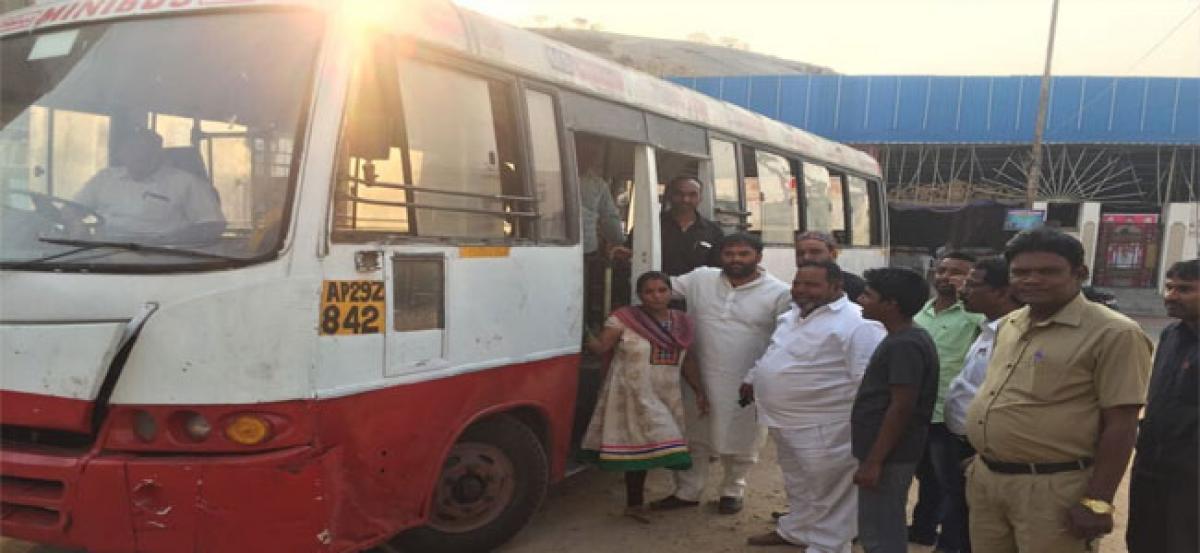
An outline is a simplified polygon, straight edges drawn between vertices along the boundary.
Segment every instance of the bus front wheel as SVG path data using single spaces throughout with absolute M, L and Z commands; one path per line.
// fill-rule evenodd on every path
M 467 430 L 453 447 L 445 460 L 435 488 L 431 515 L 427 526 L 410 530 L 397 537 L 396 544 L 405 550 L 436 553 L 490 551 L 511 538 L 529 521 L 545 495 L 548 484 L 548 462 L 540 441 L 530 428 L 513 417 L 502 415 L 479 422 Z

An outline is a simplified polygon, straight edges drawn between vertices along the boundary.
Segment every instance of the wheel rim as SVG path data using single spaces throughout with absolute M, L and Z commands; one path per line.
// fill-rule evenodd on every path
M 434 510 L 429 525 L 437 530 L 449 533 L 460 533 L 475 530 L 494 520 L 512 501 L 516 488 L 514 467 L 508 456 L 500 449 L 487 443 L 467 443 L 455 444 L 443 466 L 434 500 Z

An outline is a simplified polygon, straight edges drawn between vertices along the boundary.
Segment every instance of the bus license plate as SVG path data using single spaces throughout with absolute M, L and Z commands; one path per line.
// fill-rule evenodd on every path
M 324 280 L 322 287 L 319 320 L 319 335 L 350 335 L 377 334 L 384 331 L 386 323 L 384 315 L 386 307 L 385 285 L 383 281 L 356 280 Z

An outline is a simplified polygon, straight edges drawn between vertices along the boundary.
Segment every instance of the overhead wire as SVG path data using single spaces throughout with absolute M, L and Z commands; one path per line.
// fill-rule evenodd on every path
M 1141 56 L 1122 72 L 1129 73 L 1152 55 L 1160 47 L 1172 38 L 1177 31 L 1183 27 L 1195 16 L 1200 12 L 1200 1 L 1196 6 Z M 1111 91 L 1115 91 L 1116 82 L 1114 78 L 1111 83 L 1093 94 L 1091 98 L 1084 102 L 1080 111 L 1084 111 Z M 1062 118 L 1057 126 L 1048 121 L 1047 133 L 1053 130 L 1058 130 L 1066 126 L 1069 121 L 1073 122 L 1074 118 Z

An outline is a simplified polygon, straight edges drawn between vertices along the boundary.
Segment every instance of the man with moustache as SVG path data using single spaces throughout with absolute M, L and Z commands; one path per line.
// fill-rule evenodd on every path
M 840 252 L 837 241 L 827 233 L 816 231 L 807 231 L 796 234 L 794 246 L 797 266 L 806 261 L 828 262 L 836 262 Z M 859 295 L 865 290 L 865 283 L 861 277 L 853 273 L 842 270 L 843 291 L 848 299 L 852 302 L 856 302 Z
M 1164 300 L 1168 315 L 1179 320 L 1163 330 L 1155 356 L 1148 399 L 1137 440 L 1129 494 L 1129 517 L 1126 540 L 1130 553 L 1192 553 L 1200 551 L 1197 526 L 1200 515 L 1198 492 L 1200 437 L 1200 402 L 1197 397 L 1200 386 L 1200 363 L 1197 332 L 1200 325 L 1200 258 L 1176 263 L 1166 272 Z
M 755 399 L 760 421 L 767 426 L 776 447 L 791 511 L 780 518 L 775 531 L 749 538 L 748 545 L 763 546 L 788 544 L 805 547 L 812 553 L 849 553 L 856 528 L 857 495 L 852 481 L 856 466 L 851 451 L 850 410 L 870 357 L 886 333 L 880 323 L 863 319 L 860 306 L 851 302 L 843 292 L 841 268 L 831 261 L 802 261 L 792 283 L 791 296 L 795 305 L 780 318 L 767 350 L 743 380 L 742 396 Z
M 979 335 L 969 348 L 962 370 L 951 383 L 947 392 L 944 410 L 945 425 L 952 439 L 946 453 L 945 464 L 954 470 L 945 477 L 946 490 L 942 521 L 943 536 L 956 536 L 957 549 L 940 547 L 938 553 L 967 553 L 971 551 L 968 535 L 968 512 L 965 494 L 965 477 L 961 463 L 975 454 L 966 437 L 966 410 L 984 379 L 1001 318 L 1021 306 L 1013 297 L 1009 281 L 1008 265 L 1003 258 L 988 258 L 978 262 L 959 293 L 966 311 L 984 315 L 986 321 L 981 325 Z
M 945 527 L 939 537 L 938 528 L 942 523 L 947 482 L 957 470 L 957 465 L 950 461 L 951 451 L 955 449 L 943 419 L 943 409 L 948 386 L 961 369 L 969 347 L 977 335 L 983 319 L 983 315 L 967 312 L 959 298 L 959 291 L 974 266 L 975 258 L 967 253 L 950 252 L 942 256 L 935 269 L 934 284 L 935 295 L 913 319 L 914 323 L 925 329 L 932 337 L 936 346 L 939 362 L 937 397 L 923 457 L 917 468 L 916 476 L 919 481 L 918 500 L 913 510 L 912 524 L 909 528 L 909 541 L 926 545 L 937 545 L 938 550 L 960 550 L 962 538 L 952 529 L 947 533 Z
M 701 199 L 702 182 L 696 177 L 685 174 L 670 179 L 665 192 L 669 207 L 660 216 L 662 252 L 662 271 L 672 276 L 683 275 L 700 266 L 719 266 L 720 256 L 716 248 L 723 234 L 720 226 L 700 215 L 698 209 Z
M 708 416 L 701 418 L 690 390 L 684 389 L 687 439 L 693 460 L 692 469 L 674 472 L 676 490 L 672 495 L 651 504 L 652 509 L 661 510 L 697 506 L 705 489 L 711 456 L 718 455 L 724 470 L 719 490 L 718 512 L 732 515 L 742 510 L 747 474 L 755 462 L 765 434 L 755 415 L 755 410 L 739 403 L 739 389 L 747 373 L 765 350 L 778 317 L 789 310 L 791 298 L 788 286 L 760 267 L 763 245 L 758 237 L 744 232 L 723 237 L 720 247 L 722 268 L 701 267 L 672 279 L 673 291 L 688 303 L 688 313 L 694 319 L 696 336 L 692 350 L 699 365 L 710 408 Z
M 1113 529 L 1112 499 L 1128 465 L 1136 436 L 1138 413 L 1144 403 L 1151 362 L 1151 343 L 1135 322 L 1105 306 L 1087 301 L 1080 291 L 1087 274 L 1081 242 L 1055 229 L 1043 227 L 1019 233 L 1004 250 L 1014 294 L 1027 305 L 1006 316 L 997 330 L 994 351 L 978 394 L 967 409 L 967 437 L 978 454 L 967 469 L 966 495 L 970 508 L 970 543 L 975 553 L 1080 553 L 1096 550 L 1095 540 Z

